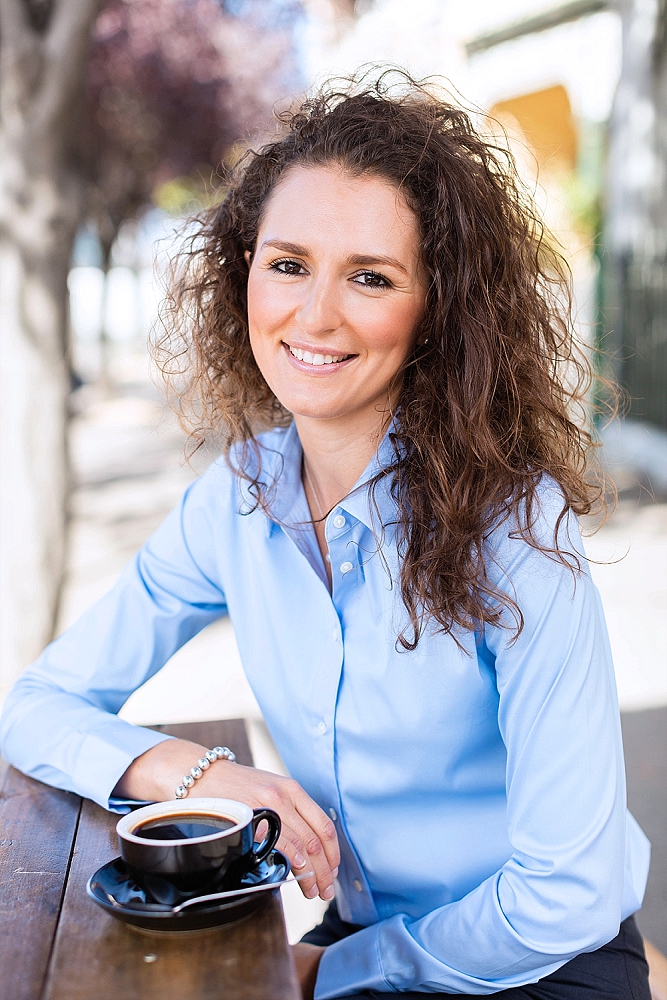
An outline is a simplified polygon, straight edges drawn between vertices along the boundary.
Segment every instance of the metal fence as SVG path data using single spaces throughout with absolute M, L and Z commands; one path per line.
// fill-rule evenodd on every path
M 616 366 L 617 376 L 627 392 L 630 400 L 630 415 L 667 430 L 667 260 L 651 260 L 626 259 L 618 262 L 608 275 L 608 281 L 615 286 L 605 298 L 613 300 L 613 308 L 605 310 L 607 322 L 615 327 L 612 338 L 616 346 Z

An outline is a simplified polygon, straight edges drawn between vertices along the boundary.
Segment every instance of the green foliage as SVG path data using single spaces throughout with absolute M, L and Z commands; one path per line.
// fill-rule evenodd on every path
M 169 214 L 176 217 L 193 214 L 219 203 L 225 195 L 225 189 L 223 185 L 215 183 L 215 170 L 211 167 L 206 169 L 200 168 L 194 173 L 188 176 L 178 176 L 157 185 L 152 194 L 152 201 L 156 206 Z
M 579 151 L 576 172 L 570 176 L 564 185 L 564 198 L 574 221 L 585 237 L 590 240 L 595 247 L 599 245 L 603 224 L 603 197 L 606 155 L 606 127 L 604 123 L 581 120 L 578 122 L 579 140 Z
M 564 201 L 576 227 L 581 231 L 582 235 L 593 244 L 597 244 L 602 227 L 602 192 L 599 184 L 578 172 L 573 172 L 564 179 L 563 186 L 563 195 Z

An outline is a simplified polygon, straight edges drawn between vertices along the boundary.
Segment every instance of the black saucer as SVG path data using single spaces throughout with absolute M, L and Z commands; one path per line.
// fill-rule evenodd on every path
M 167 910 L 162 910 L 152 907 L 145 891 L 134 879 L 121 858 L 117 858 L 102 867 L 92 875 L 87 884 L 88 895 L 99 905 L 116 918 L 143 929 L 153 931 L 172 931 L 193 930 L 217 926 L 237 920 L 250 913 L 264 902 L 270 891 L 237 896 L 226 901 L 214 902 L 191 907 L 175 914 Z M 276 850 L 242 877 L 235 888 L 277 883 L 288 877 L 291 864 L 282 853 Z

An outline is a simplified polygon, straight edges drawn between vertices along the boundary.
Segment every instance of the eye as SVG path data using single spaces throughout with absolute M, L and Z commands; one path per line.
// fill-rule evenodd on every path
M 363 271 L 354 276 L 352 280 L 369 288 L 387 288 L 391 287 L 391 282 L 380 273 L 373 271 Z
M 274 261 L 269 265 L 271 269 L 280 274 L 289 275 L 298 275 L 304 273 L 304 265 L 299 261 L 291 259 L 282 259 L 280 260 Z

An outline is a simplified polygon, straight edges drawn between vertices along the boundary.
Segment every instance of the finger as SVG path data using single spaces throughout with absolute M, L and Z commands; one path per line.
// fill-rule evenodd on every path
M 340 858 L 335 827 L 329 818 L 296 781 L 261 772 L 255 772 L 252 776 L 255 787 L 253 797 L 258 796 L 264 804 L 274 808 L 279 814 L 283 823 L 282 838 L 278 842 L 279 849 L 284 849 L 297 873 L 308 864 L 315 872 L 314 880 L 304 879 L 302 886 L 305 895 L 311 898 L 319 892 L 323 899 L 333 899 L 333 872 L 338 866 Z
M 289 858 L 292 869 L 297 876 L 310 870 L 314 873 L 302 879 L 299 884 L 303 895 L 310 899 L 318 895 L 319 889 L 313 867 L 308 858 L 305 846 L 300 838 L 284 824 L 282 833 L 277 845 L 278 849 L 282 851 Z
M 326 813 L 304 792 L 299 788 L 300 794 L 295 795 L 295 806 L 298 813 L 318 837 L 323 847 L 331 871 L 340 866 L 340 852 L 335 825 Z
M 259 824 L 255 833 L 255 842 L 262 843 L 267 835 L 269 830 L 269 826 L 267 820 L 262 820 Z
M 287 851 L 296 872 L 305 871 L 307 867 L 314 871 L 314 876 L 303 880 L 301 886 L 303 894 L 308 898 L 313 898 L 319 893 L 325 901 L 333 898 L 333 874 L 330 869 L 321 843 L 314 833 L 296 812 L 292 812 L 283 828 L 283 832 L 288 845 Z
M 314 869 L 317 888 L 321 897 L 326 900 L 331 900 L 333 896 L 333 873 L 328 861 L 322 842 L 313 830 L 299 815 L 295 814 L 294 818 L 290 824 L 294 832 L 303 844 L 308 863 Z

